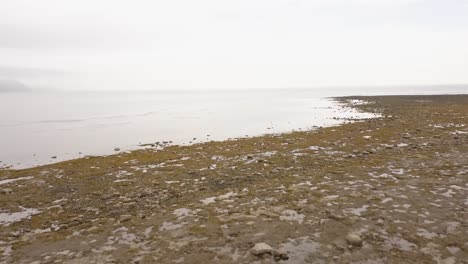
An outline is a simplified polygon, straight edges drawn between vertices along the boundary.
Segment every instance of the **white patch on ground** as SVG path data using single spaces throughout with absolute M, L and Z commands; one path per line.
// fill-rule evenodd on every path
M 226 200 L 229 198 L 238 194 L 236 193 L 232 192 L 225 193 L 227 194 L 220 195 L 217 197 L 210 197 L 200 200 L 204 205 L 207 205 L 216 202 L 217 200 L 222 201 L 220 200 L 224 200 L 227 202 L 231 202 L 234 200 Z
M 382 200 L 381 203 L 385 204 L 386 203 L 393 200 L 392 198 L 386 198 Z
M 417 248 L 417 245 L 410 242 L 402 238 L 394 237 L 386 241 L 385 240 L 384 249 L 385 249 L 389 251 L 390 250 L 394 248 L 404 251 L 412 251 Z
M 210 197 L 200 200 L 204 205 L 208 205 L 215 202 L 216 198 L 217 197 Z
M 223 161 L 227 159 L 223 156 L 214 155 L 216 156 L 212 156 L 211 159 L 217 161 Z
M 122 171 L 120 171 L 116 172 L 115 176 L 118 178 L 126 176 L 130 176 L 134 174 L 125 170 Z
M 131 180 L 128 179 L 119 179 L 112 181 L 115 183 L 123 182 L 127 182 Z
M 181 181 L 165 181 L 166 184 L 171 184 L 178 183 Z
M 450 189 L 446 192 L 441 194 L 441 195 L 449 198 L 453 197 L 452 195 L 457 193 L 455 192 L 451 189 Z
M 445 128 L 456 127 L 458 128 L 465 127 L 465 124 L 457 124 L 451 123 L 448 123 L 444 124 L 438 124 L 428 125 L 431 126 L 435 128 Z
M 137 238 L 135 234 L 127 233 L 128 232 L 123 232 L 121 235 L 121 239 L 118 240 L 118 244 L 129 245 L 133 245 L 136 243 L 134 242 Z
M 453 189 L 460 190 L 468 190 L 468 188 L 464 188 L 456 185 L 450 185 L 449 187 Z
M 349 102 L 348 103 L 352 105 L 367 105 L 372 103 L 372 102 L 361 100 L 355 99 L 351 99 L 347 101 Z
M 187 217 L 193 215 L 193 211 L 189 209 L 185 208 L 180 208 L 175 210 L 174 210 L 173 214 L 177 216 L 178 218 L 182 218 Z
M 432 239 L 439 236 L 437 235 L 439 234 L 433 233 L 435 232 L 430 232 L 424 229 L 420 228 L 419 227 L 417 234 L 419 236 L 423 237 L 427 239 Z
M 232 196 L 234 196 L 238 194 L 233 192 L 229 192 L 223 195 L 218 196 L 217 199 L 222 200 L 224 200 L 230 198 Z
M 10 256 L 13 250 L 12 251 L 12 246 L 10 245 L 4 248 L 3 249 L 3 254 L 1 254 L 5 257 Z
M 358 208 L 350 208 L 346 210 L 348 212 L 353 214 L 357 216 L 361 216 L 362 213 L 368 210 L 366 209 L 369 208 L 369 205 L 363 205 L 362 207 Z
M 161 231 L 169 230 L 167 231 L 169 231 L 178 229 L 187 224 L 185 222 L 177 224 L 176 224 L 169 222 L 163 222 L 163 223 L 159 229 Z
M 152 231 L 153 227 L 153 226 L 146 228 L 144 232 L 145 237 L 148 238 L 149 238 L 150 235 Z
M 338 196 L 340 195 L 328 195 L 330 196 L 326 196 L 322 199 L 327 200 L 334 200 L 340 197 Z
M 283 211 L 281 216 L 279 218 L 280 220 L 285 221 L 296 221 L 300 224 L 302 224 L 305 216 L 302 214 L 298 214 L 296 211 L 292 210 L 287 210 Z
M 455 232 L 458 228 L 460 226 L 460 222 L 446 222 L 445 225 L 447 226 L 446 231 L 447 233 L 451 234 L 455 233 Z
M 460 251 L 462 250 L 458 247 L 452 246 L 448 246 L 447 249 L 451 254 L 455 254 L 459 252 Z
M 0 180 L 0 185 L 1 185 L 13 182 L 20 180 L 28 180 L 34 178 L 31 176 L 27 176 L 29 177 L 21 177 L 13 179 Z
M 403 175 L 405 172 L 405 170 L 401 168 L 399 169 L 392 169 L 394 168 L 390 169 L 393 174 L 399 175 Z
M 63 198 L 61 199 L 59 199 L 52 202 L 53 203 L 55 204 L 67 201 L 69 199 Z
M 267 152 L 266 152 L 258 154 L 258 155 L 266 157 L 270 157 L 276 154 L 278 152 L 276 151 L 269 151 Z
M 309 255 L 317 253 L 319 248 L 320 248 L 320 244 L 316 242 L 309 239 L 309 237 L 302 237 L 295 239 L 288 239 L 288 242 L 283 243 L 279 245 L 279 250 L 287 252 L 289 258 L 288 263 L 306 263 Z
M 23 210 L 21 212 L 7 213 L 0 213 L 0 224 L 8 226 L 12 223 L 16 222 L 21 221 L 24 219 L 30 219 L 31 216 L 41 213 L 38 209 L 19 207 Z

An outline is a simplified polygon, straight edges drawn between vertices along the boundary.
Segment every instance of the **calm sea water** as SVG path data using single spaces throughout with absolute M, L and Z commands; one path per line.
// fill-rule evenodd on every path
M 332 100 L 325 98 L 332 96 L 388 94 L 431 94 L 464 93 L 468 92 L 468 86 L 453 86 L 449 87 L 421 87 L 337 88 L 314 90 L 298 89 L 246 91 L 153 92 L 66 92 L 20 93 L 0 93 L 0 167 L 11 165 L 18 169 L 90 155 L 104 155 L 114 153 L 114 149 L 128 150 L 137 149 L 139 144 L 152 143 L 159 141 L 171 141 L 175 144 L 186 144 L 209 140 L 221 140 L 229 138 L 290 131 L 339 124 L 333 117 L 371 116 L 341 109 Z

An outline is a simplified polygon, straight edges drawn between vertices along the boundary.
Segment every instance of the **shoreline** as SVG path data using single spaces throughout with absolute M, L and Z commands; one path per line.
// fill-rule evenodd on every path
M 65 261 L 79 263 L 129 263 L 136 260 L 142 263 L 201 263 L 205 262 L 228 263 L 269 263 L 276 261 L 283 263 L 333 262 L 340 263 L 435 262 L 456 263 L 468 258 L 464 209 L 468 204 L 468 95 L 352 96 L 334 98 L 343 103 L 349 100 L 362 100 L 373 103 L 349 105 L 363 112 L 379 113 L 383 116 L 319 129 L 195 144 L 188 146 L 171 146 L 159 151 L 138 150 L 127 153 L 78 159 L 21 170 L 0 170 L 0 219 L 3 255 L 0 261 L 19 263 Z M 256 243 L 265 243 L 274 248 L 264 254 L 254 254 L 252 249 Z
M 225 137 L 218 135 L 213 130 L 204 136 L 194 135 L 185 141 L 175 140 L 174 143 L 170 137 L 156 142 L 144 141 L 132 145 L 128 145 L 117 143 L 111 145 L 114 146 L 106 151 L 99 151 L 96 153 L 89 153 L 78 151 L 82 148 L 74 149 L 64 149 L 65 153 L 52 152 L 50 158 L 39 157 L 36 150 L 27 154 L 32 157 L 31 161 L 25 161 L 25 160 L 7 163 L 5 156 L 0 163 L 0 170 L 17 170 L 30 169 L 78 159 L 93 157 L 102 157 L 115 155 L 119 155 L 135 151 L 159 151 L 170 146 L 174 147 L 189 146 L 195 144 L 201 144 L 211 142 L 220 142 L 248 138 L 277 135 L 301 131 L 306 131 L 315 130 L 324 127 L 331 127 L 340 125 L 346 121 L 372 118 L 376 117 L 374 113 L 356 112 L 353 108 L 348 106 L 344 107 L 335 97 L 322 97 L 316 99 L 320 101 L 327 101 L 333 104 L 329 106 L 323 107 L 334 111 L 333 115 L 328 113 L 325 123 L 318 121 L 313 125 L 299 124 L 278 130 L 273 126 L 274 121 L 270 121 L 266 128 L 262 130 L 244 135 L 239 131 L 236 136 Z M 218 131 L 221 135 L 224 131 Z M 312 107 L 315 109 L 320 107 Z

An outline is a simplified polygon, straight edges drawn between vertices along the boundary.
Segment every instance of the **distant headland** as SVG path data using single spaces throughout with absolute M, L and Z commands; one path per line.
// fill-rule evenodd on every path
M 31 90 L 29 87 L 22 83 L 18 81 L 14 80 L 0 80 L 0 93 L 5 92 L 30 92 Z

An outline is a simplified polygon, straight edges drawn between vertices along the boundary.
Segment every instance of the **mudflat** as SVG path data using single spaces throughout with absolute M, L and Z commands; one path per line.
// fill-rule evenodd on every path
M 468 253 L 468 95 L 434 96 L 396 96 L 335 98 L 344 105 L 381 115 L 371 120 L 351 120 L 343 125 L 309 131 L 182 146 L 172 146 L 159 150 L 149 149 L 103 157 L 90 157 L 24 170 L 0 170 L 0 263 L 296 263 L 467 263 Z

